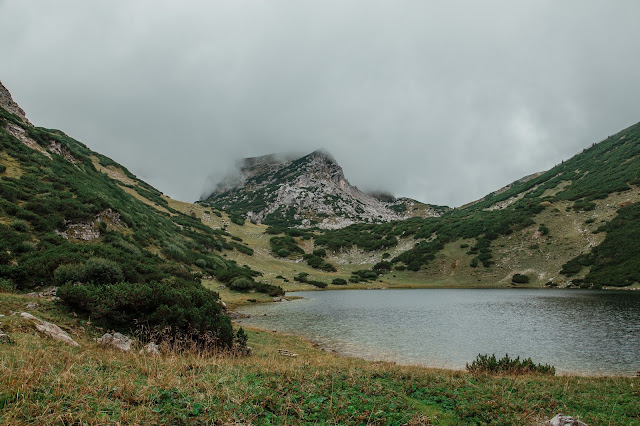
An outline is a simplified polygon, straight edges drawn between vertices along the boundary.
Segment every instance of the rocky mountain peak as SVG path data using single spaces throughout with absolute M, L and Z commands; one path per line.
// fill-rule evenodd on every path
M 223 180 L 213 194 L 201 201 L 202 204 L 243 213 L 250 221 L 273 225 L 296 226 L 317 226 L 321 228 L 338 228 L 361 222 L 377 223 L 417 216 L 439 216 L 443 210 L 426 205 L 410 199 L 397 199 L 391 196 L 377 198 L 363 192 L 348 182 L 341 167 L 330 153 L 322 150 L 317 150 L 304 156 L 270 155 L 245 159 L 240 164 L 238 172 Z
M 24 111 L 13 99 L 10 92 L 6 88 L 0 80 L 0 107 L 4 108 L 4 109 L 20 118 L 24 123 L 30 124 L 26 117 L 26 115 Z

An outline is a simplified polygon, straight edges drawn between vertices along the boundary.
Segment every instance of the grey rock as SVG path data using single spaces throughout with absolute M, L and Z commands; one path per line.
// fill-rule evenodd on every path
M 39 304 L 31 302 L 26 304 L 26 308 L 32 310 L 37 308 Z
M 160 354 L 159 346 L 156 344 L 152 342 L 151 342 L 146 345 L 139 351 L 140 355 L 145 354 L 153 356 L 159 356 Z
M 22 318 L 33 321 L 37 330 L 55 340 L 57 340 L 69 345 L 79 347 L 77 346 L 81 346 L 71 338 L 66 332 L 56 325 L 42 320 L 28 313 L 24 312 L 20 314 Z
M 566 416 L 559 414 L 550 420 L 547 421 L 542 425 L 547 426 L 589 426 L 585 423 L 580 421 L 573 418 L 574 417 Z
M 28 293 L 26 296 L 39 298 L 56 297 L 58 287 L 50 287 L 46 288 L 41 291 Z
M 12 343 L 12 342 L 8 334 L 4 333 L 0 328 L 0 344 L 8 344 Z
M 104 346 L 111 347 L 120 350 L 124 352 L 128 352 L 131 350 L 131 346 L 133 342 L 130 338 L 120 333 L 114 333 L 113 335 L 109 333 L 105 333 L 102 337 L 97 340 L 99 345 Z
M 271 155 L 245 159 L 237 172 L 225 179 L 203 204 L 214 203 L 226 206 L 239 201 L 252 201 L 259 190 L 269 188 L 269 201 L 258 210 L 247 212 L 246 219 L 253 223 L 260 223 L 271 214 L 283 208 L 294 211 L 294 219 L 302 221 L 303 227 L 311 224 L 310 219 L 320 216 L 325 218 L 315 226 L 327 229 L 340 228 L 363 221 L 382 222 L 404 219 L 417 215 L 425 217 L 441 215 L 441 211 L 432 207 L 410 199 L 367 194 L 361 191 L 346 180 L 342 169 L 328 153 L 317 151 L 301 158 Z M 399 213 L 400 204 L 407 211 Z
M 14 114 L 20 118 L 24 123 L 31 124 L 27 119 L 24 111 L 13 99 L 10 93 L 0 81 L 0 107 L 1 107 Z

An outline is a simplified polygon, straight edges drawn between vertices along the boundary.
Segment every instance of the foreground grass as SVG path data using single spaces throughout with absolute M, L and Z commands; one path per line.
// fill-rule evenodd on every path
M 58 318 L 58 323 L 74 335 L 82 347 L 72 348 L 42 337 L 18 317 L 7 315 L 32 300 L 23 296 L 0 295 L 0 321 L 0 327 L 10 334 L 15 344 L 0 344 L 0 424 L 42 424 L 63 423 L 86 424 L 314 424 L 536 424 L 560 412 L 578 417 L 589 424 L 640 424 L 639 384 L 636 378 L 601 378 L 526 376 L 474 376 L 461 372 L 399 366 L 340 357 L 323 351 L 296 337 L 252 330 L 248 333 L 255 353 L 252 357 L 204 356 L 193 352 L 165 354 L 159 357 L 121 353 L 98 347 L 93 338 L 100 333 L 84 320 L 60 316 L 62 311 L 52 302 L 41 302 L 33 314 L 51 320 Z M 279 348 L 300 354 L 295 359 L 278 355 Z

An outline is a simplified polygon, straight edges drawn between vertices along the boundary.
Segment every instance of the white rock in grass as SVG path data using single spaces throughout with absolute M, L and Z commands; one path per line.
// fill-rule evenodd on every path
M 120 350 L 124 352 L 128 352 L 131 350 L 132 340 L 128 337 L 120 333 L 114 333 L 113 335 L 109 333 L 105 333 L 102 337 L 98 339 L 98 343 L 102 346 L 109 346 L 116 349 Z
M 156 356 L 160 355 L 160 353 L 158 345 L 152 342 L 144 346 L 144 348 L 139 351 L 139 354 L 145 354 L 149 355 Z
M 585 423 L 580 421 L 573 418 L 574 417 L 566 416 L 559 414 L 550 420 L 549 420 L 544 423 L 545 426 L 589 426 Z
M 72 339 L 66 332 L 56 325 L 42 320 L 28 313 L 24 312 L 21 313 L 21 317 L 35 322 L 35 326 L 37 330 L 50 337 L 54 339 L 70 345 L 78 347 L 80 345 Z

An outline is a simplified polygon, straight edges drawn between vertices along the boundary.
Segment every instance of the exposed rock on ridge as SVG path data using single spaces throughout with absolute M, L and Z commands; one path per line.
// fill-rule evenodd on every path
M 289 226 L 317 226 L 321 228 L 338 228 L 361 222 L 385 222 L 417 216 L 426 217 L 440 215 L 445 208 L 432 207 L 406 198 L 397 199 L 392 196 L 368 195 L 349 183 L 345 177 L 342 169 L 330 154 L 320 151 L 316 151 L 308 155 L 296 159 L 273 155 L 245 159 L 237 174 L 224 180 L 218 187 L 215 192 L 201 203 L 219 208 L 239 211 L 246 214 L 247 219 L 255 223 L 278 224 L 285 224 Z
M 0 81 L 0 106 L 8 111 L 13 114 L 17 115 L 24 123 L 31 124 L 27 119 L 24 111 L 13 99 L 10 93 Z

